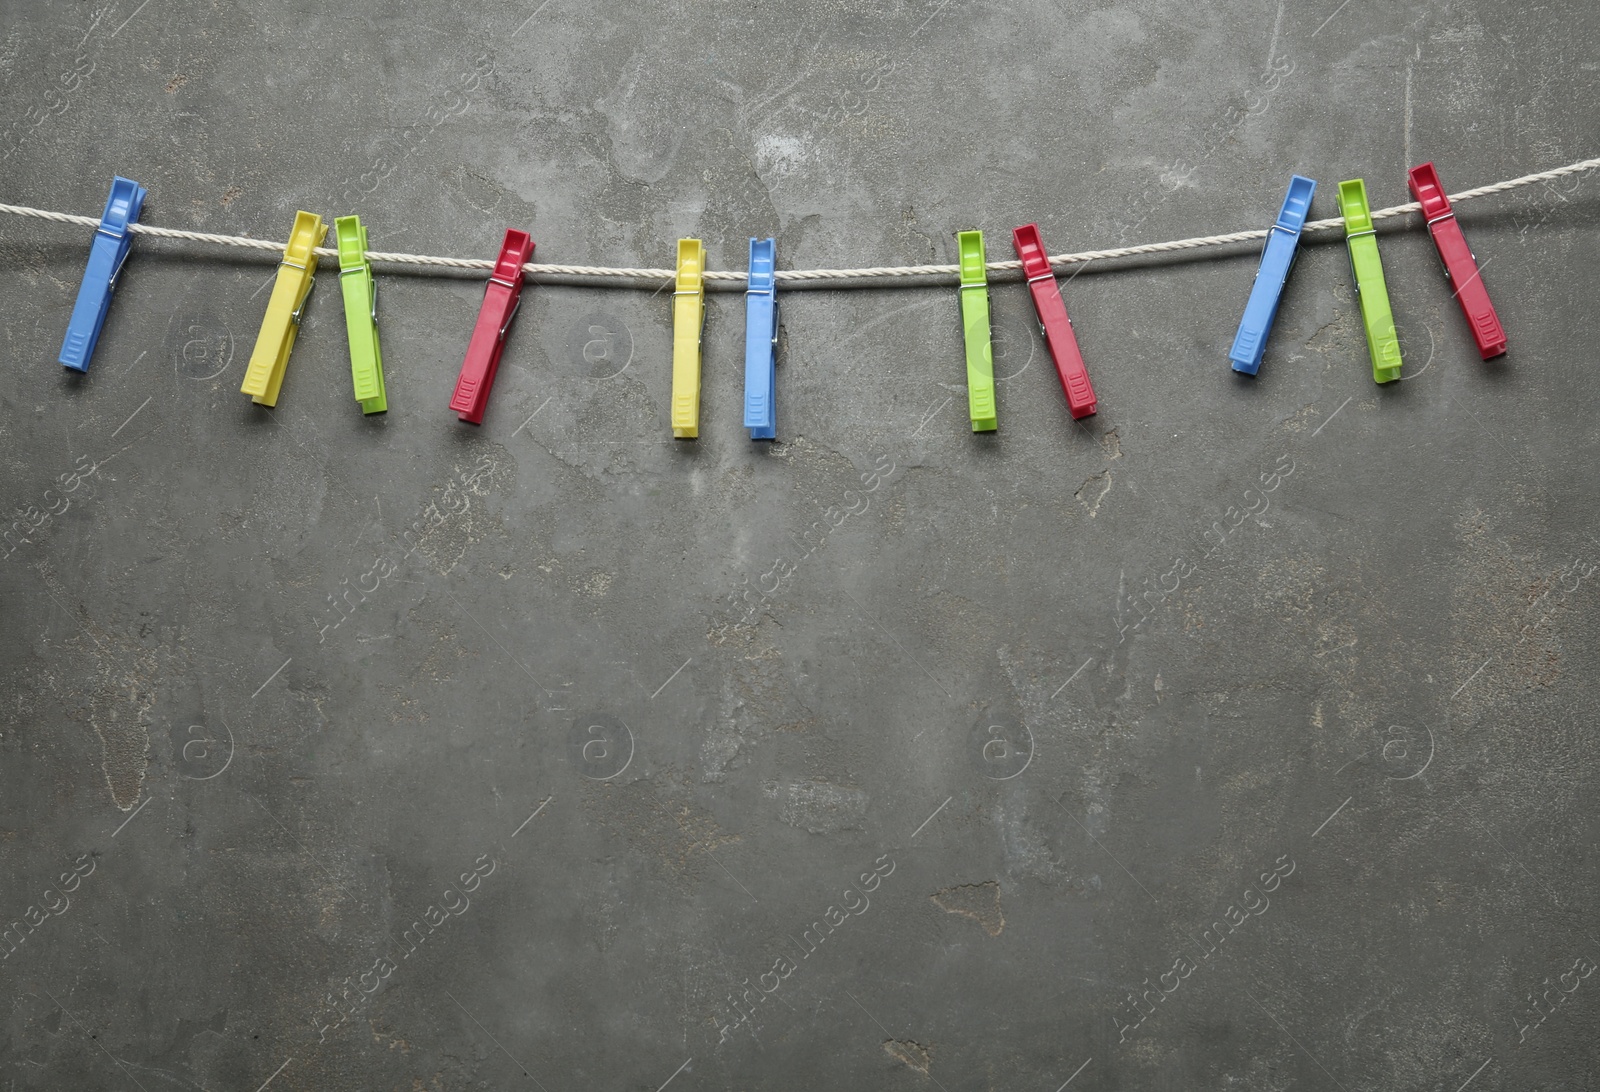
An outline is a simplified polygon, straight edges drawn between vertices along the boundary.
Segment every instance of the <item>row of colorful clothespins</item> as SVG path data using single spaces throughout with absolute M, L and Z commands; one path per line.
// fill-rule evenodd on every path
M 1444 266 L 1444 273 L 1462 310 L 1483 360 L 1506 353 L 1507 339 L 1482 280 L 1480 272 L 1432 162 L 1408 171 L 1408 187 L 1419 205 Z M 1234 371 L 1255 376 L 1259 370 L 1266 342 L 1307 218 L 1317 182 L 1294 174 L 1279 213 L 1269 233 L 1245 312 L 1229 355 Z M 1375 381 L 1382 384 L 1399 379 L 1402 360 L 1364 180 L 1357 179 L 1340 182 L 1338 198 Z
M 296 218 L 240 390 L 261 405 L 275 406 L 315 272 L 315 253 L 328 231 L 321 216 L 301 210 Z M 465 422 L 482 423 L 534 244 L 527 232 L 508 229 L 486 289 L 449 407 Z M 117 176 L 99 226 L 59 360 L 68 367 L 85 373 L 131 243 L 130 223 L 136 223 L 146 192 L 137 182 Z M 386 412 L 387 405 L 366 229 L 354 214 L 334 220 L 355 397 L 366 414 Z M 1234 372 L 1256 375 L 1317 184 L 1296 174 L 1268 237 L 1230 357 Z M 751 239 L 747 290 L 744 420 L 752 439 L 774 439 L 777 322 L 775 240 Z M 1506 351 L 1506 338 L 1432 163 L 1411 169 L 1409 181 L 1481 354 L 1485 360 Z M 1376 383 L 1400 378 L 1401 356 L 1363 180 L 1341 182 L 1338 196 Z M 705 249 L 700 239 L 681 239 L 678 245 L 673 311 L 671 425 L 675 438 L 695 438 L 699 433 Z M 1049 350 L 1074 419 L 1096 413 L 1096 397 L 1054 274 L 1035 223 L 1016 228 L 1012 237 Z M 985 249 L 981 230 L 957 234 L 970 422 L 974 432 L 997 428 Z

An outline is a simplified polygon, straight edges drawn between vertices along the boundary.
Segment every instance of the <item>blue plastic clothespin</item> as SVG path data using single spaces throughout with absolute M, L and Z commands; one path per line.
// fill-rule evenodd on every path
M 107 315 L 114 287 L 131 245 L 129 226 L 138 220 L 147 189 L 129 179 L 116 175 L 100 223 L 95 233 L 85 273 L 70 320 L 59 358 L 60 363 L 73 370 L 85 373 Z
M 751 239 L 747 294 L 744 422 L 753 440 L 775 439 L 775 368 L 778 333 L 778 310 L 775 298 L 775 239 Z
M 1230 355 L 1233 371 L 1251 375 L 1257 375 L 1286 280 L 1291 269 L 1316 186 L 1316 181 L 1294 174 L 1277 218 L 1269 232 L 1259 268 Z

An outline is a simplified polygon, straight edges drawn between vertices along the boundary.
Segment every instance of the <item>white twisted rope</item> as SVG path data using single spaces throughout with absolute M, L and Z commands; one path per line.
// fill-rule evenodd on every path
M 1266 228 L 1102 250 L 1049 256 L 1054 269 L 1105 260 L 1175 252 L 1261 240 L 1270 233 Z M 842 269 L 778 270 L 775 277 L 779 284 L 895 278 L 958 277 L 959 267 L 952 264 Z M 570 277 L 629 282 L 674 282 L 674 269 L 600 267 L 529 263 L 523 269 L 532 277 Z M 129 229 L 136 234 L 278 253 L 286 251 L 284 242 L 165 228 L 135 222 Z M 1552 180 L 1600 167 L 1600 158 L 1590 158 L 1561 167 L 1452 194 L 1448 199 L 1454 204 Z M 405 253 L 367 251 L 369 261 L 391 264 L 471 270 L 491 270 L 495 263 L 485 259 L 463 259 Z M 0 203 L 0 213 L 97 228 L 98 218 Z M 707 283 L 741 285 L 748 279 L 745 272 L 708 270 L 703 274 Z M 1420 204 L 1413 202 L 1372 211 L 1371 218 L 1376 222 L 1420 211 Z M 1317 232 L 1344 227 L 1342 216 L 1307 222 L 1305 232 Z M 987 262 L 989 272 L 1020 271 L 1020 260 Z M 321 257 L 338 257 L 338 250 L 319 246 L 314 252 Z

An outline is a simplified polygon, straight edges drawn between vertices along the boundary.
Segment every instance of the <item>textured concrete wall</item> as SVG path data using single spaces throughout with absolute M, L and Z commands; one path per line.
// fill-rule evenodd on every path
M 1512 343 L 1508 358 L 1480 363 L 1425 235 L 1412 224 L 1380 239 L 1407 361 L 1403 382 L 1374 387 L 1342 243 L 1302 252 L 1259 379 L 1237 379 L 1224 360 L 1257 262 L 1254 250 L 1091 268 L 1063 283 L 1101 409 L 1071 421 L 1020 284 L 993 286 L 1000 432 L 968 430 L 957 298 L 948 286 L 784 294 L 777 444 L 752 445 L 741 428 L 742 299 L 709 298 L 701 439 L 670 439 L 670 299 L 644 288 L 530 287 L 483 427 L 462 426 L 446 408 L 483 281 L 379 270 L 390 413 L 364 420 L 352 397 L 336 275 L 325 263 L 274 411 L 237 393 L 274 272 L 271 257 L 140 239 L 87 378 L 54 364 L 89 242 L 87 230 L 0 217 L 0 484 L 23 522 L 0 565 L 0 1079 L 3 1089 L 787 1090 L 1530 1089 L 1596 1087 L 1597 594 L 1595 313 L 1600 177 L 1475 201 L 1462 215 Z M 615 1 L 9 4 L 0 13 L 0 201 L 97 214 L 114 171 L 148 185 L 147 223 L 283 239 L 297 209 L 363 214 L 374 249 L 492 258 L 506 226 L 529 229 L 545 262 L 670 266 L 679 235 L 705 238 L 713 268 L 743 268 L 748 236 L 775 234 L 784 268 L 953 262 L 955 230 L 981 226 L 997 259 L 1031 219 L 1056 252 L 1268 226 L 1292 171 L 1321 180 L 1314 216 L 1333 215 L 1336 181 L 1365 176 L 1375 205 L 1403 203 L 1406 165 L 1432 158 L 1456 191 L 1598 154 L 1594 4 L 1178 2 L 620 3 Z

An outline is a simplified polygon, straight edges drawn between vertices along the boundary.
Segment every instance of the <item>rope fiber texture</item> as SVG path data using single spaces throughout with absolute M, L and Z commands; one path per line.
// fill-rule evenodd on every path
M 1266 239 L 1268 228 L 1171 241 L 1049 256 L 1053 269 L 1092 262 L 1207 248 Z M 842 282 L 899 278 L 959 277 L 959 267 L 954 264 L 776 271 L 779 286 L 834 281 Z M 674 269 L 600 267 L 528 263 L 523 270 L 536 280 L 548 277 L 569 277 L 619 282 L 619 286 L 676 281 Z M 181 230 L 134 222 L 129 231 L 141 235 L 282 254 L 287 247 L 284 242 Z M 1448 195 L 1452 205 L 1548 181 L 1600 167 L 1600 158 L 1591 158 L 1560 167 Z M 486 271 L 495 267 L 492 260 L 454 258 L 404 253 L 369 251 L 366 257 L 373 262 L 411 266 Z M 0 203 L 0 213 L 97 228 L 99 218 Z M 1419 203 L 1413 202 L 1372 211 L 1372 221 L 1383 221 L 1422 211 Z M 703 277 L 707 283 L 736 286 L 747 282 L 745 272 L 706 270 Z M 1344 227 L 1342 216 L 1306 222 L 1304 232 L 1320 232 Z M 1021 270 L 1020 260 L 987 262 L 987 271 L 1001 273 Z M 338 258 L 338 250 L 319 246 L 314 252 L 320 257 Z

